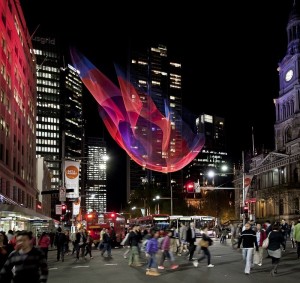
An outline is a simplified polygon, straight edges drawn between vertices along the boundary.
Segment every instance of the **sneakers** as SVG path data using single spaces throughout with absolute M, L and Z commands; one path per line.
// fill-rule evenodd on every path
M 258 266 L 262 266 L 262 263 L 259 263 Z
M 150 271 L 146 271 L 146 275 L 153 276 L 158 276 L 161 274 L 154 270 L 148 270 Z
M 173 265 L 172 264 L 171 269 L 176 269 L 180 266 L 178 265 Z
M 158 266 L 158 269 L 162 269 L 161 270 L 165 269 L 164 266 Z
M 193 263 L 194 267 L 198 267 L 199 263 L 196 259 Z
M 210 264 L 206 267 L 212 268 L 210 267 L 214 267 L 214 265 L 213 264 Z

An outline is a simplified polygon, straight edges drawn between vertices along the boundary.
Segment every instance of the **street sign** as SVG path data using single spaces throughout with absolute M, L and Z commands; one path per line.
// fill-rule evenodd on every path
M 66 201 L 66 188 L 64 187 L 60 187 L 59 190 L 59 201 L 63 202 Z
M 55 212 L 56 210 L 56 215 L 62 215 L 62 205 L 61 204 L 57 204 L 55 208 L 56 208 Z
M 52 194 L 58 194 L 59 192 L 59 190 L 46 190 L 48 191 L 43 191 L 42 190 L 41 195 Z M 74 189 L 66 189 L 66 193 L 70 192 L 74 192 Z

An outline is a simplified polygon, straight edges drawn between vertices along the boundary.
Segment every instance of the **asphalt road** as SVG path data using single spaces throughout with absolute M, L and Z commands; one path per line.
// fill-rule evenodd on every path
M 103 258 L 98 250 L 92 250 L 94 259 L 81 259 L 76 263 L 73 255 L 65 255 L 65 262 L 56 262 L 56 250 L 49 251 L 49 274 L 48 283 L 96 283 L 103 282 L 108 283 L 113 282 L 119 283 L 128 282 L 132 283 L 139 282 L 170 282 L 174 283 L 179 282 L 197 283 L 202 282 L 208 283 L 243 282 L 253 282 L 257 283 L 262 282 L 266 283 L 273 282 L 296 282 L 299 280 L 300 262 L 296 254 L 296 249 L 292 249 L 289 242 L 288 247 L 281 260 L 278 270 L 278 274 L 274 277 L 270 276 L 271 264 L 271 259 L 264 257 L 263 265 L 254 267 L 248 276 L 244 274 L 244 263 L 242 259 L 241 251 L 233 249 L 230 244 L 230 240 L 227 240 L 228 245 L 220 244 L 216 238 L 214 244 L 210 249 L 212 256 L 211 263 L 215 265 L 213 268 L 208 268 L 206 259 L 201 262 L 197 268 L 183 256 L 176 256 L 176 262 L 180 267 L 174 271 L 169 268 L 170 262 L 165 262 L 166 269 L 158 271 L 162 274 L 156 277 L 146 275 L 146 262 L 140 267 L 128 267 L 128 259 L 124 259 L 123 254 L 125 249 L 121 248 L 112 250 L 112 258 Z M 194 257 L 199 257 L 199 254 L 195 253 Z

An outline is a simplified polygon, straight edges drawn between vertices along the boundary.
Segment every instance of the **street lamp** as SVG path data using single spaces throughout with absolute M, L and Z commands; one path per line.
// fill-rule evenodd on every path
M 156 214 L 159 214 L 160 213 L 160 209 L 159 204 L 160 196 L 155 196 L 157 197 L 153 198 L 153 201 L 158 201 L 157 204 Z

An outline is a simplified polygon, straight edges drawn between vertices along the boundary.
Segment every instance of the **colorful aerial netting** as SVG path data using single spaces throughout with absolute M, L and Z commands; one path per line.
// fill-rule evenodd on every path
M 125 150 L 132 160 L 145 168 L 156 171 L 166 173 L 174 172 L 180 170 L 192 161 L 201 150 L 204 144 L 204 134 L 193 132 L 188 124 L 183 121 L 177 114 L 176 121 L 172 121 L 173 117 L 166 101 L 164 104 L 164 114 L 157 108 L 150 95 L 145 93 L 141 97 L 141 90 L 136 87 L 126 79 L 119 69 L 116 69 L 119 84 L 119 88 L 90 62 L 85 56 L 75 49 L 71 49 L 71 56 L 74 67 L 80 71 L 81 80 L 99 104 L 99 113 L 112 138 Z

